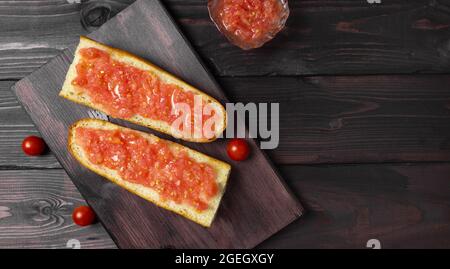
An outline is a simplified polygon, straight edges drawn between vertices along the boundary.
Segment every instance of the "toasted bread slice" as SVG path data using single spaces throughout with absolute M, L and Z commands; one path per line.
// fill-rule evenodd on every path
M 177 213 L 205 227 L 210 227 L 216 213 L 225 190 L 226 185 L 231 169 L 230 165 L 196 151 L 173 142 L 161 139 L 153 135 L 128 129 L 102 120 L 94 119 L 82 119 L 71 126 L 68 139 L 68 148 L 72 155 L 85 167 L 115 183 L 135 194 L 157 205 L 166 209 Z M 124 180 L 117 171 L 108 168 L 104 166 L 97 165 L 90 162 L 85 152 L 77 142 L 75 130 L 80 127 L 92 128 L 100 130 L 126 130 L 136 132 L 151 142 L 164 140 L 168 144 L 170 149 L 174 151 L 178 151 L 182 150 L 186 152 L 190 158 L 201 163 L 206 163 L 215 169 L 216 173 L 216 180 L 218 187 L 218 194 L 210 200 L 207 209 L 203 211 L 198 211 L 193 207 L 188 205 L 176 203 L 170 200 L 162 200 L 157 192 L 151 188 Z
M 120 49 L 113 48 L 97 42 L 81 35 L 79 44 L 76 50 L 74 59 L 69 69 L 64 83 L 59 95 L 74 102 L 84 105 L 108 114 L 101 104 L 97 104 L 93 102 L 87 93 L 83 92 L 81 88 L 72 84 L 72 82 L 77 76 L 76 66 L 79 62 L 81 58 L 79 51 L 83 48 L 96 48 L 106 52 L 110 55 L 112 59 L 150 73 L 157 76 L 162 82 L 179 86 L 183 91 L 189 91 L 201 96 L 204 104 L 211 105 L 220 121 L 216 122 L 213 137 L 209 138 L 204 137 L 184 136 L 178 131 L 173 128 L 168 122 L 147 118 L 140 115 L 135 115 L 130 118 L 121 118 L 123 119 L 167 134 L 188 141 L 202 143 L 213 141 L 222 134 L 226 127 L 226 113 L 224 108 L 217 100 L 210 96 L 177 78 L 149 62 Z

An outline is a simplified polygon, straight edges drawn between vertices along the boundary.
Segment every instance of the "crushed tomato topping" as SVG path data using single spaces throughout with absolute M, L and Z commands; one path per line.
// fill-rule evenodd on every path
M 286 1 L 280 0 L 210 0 L 209 5 L 211 16 L 221 31 L 235 44 L 244 49 L 248 49 L 260 47 L 265 43 L 270 40 L 283 28 L 289 14 L 289 10 Z
M 111 116 L 119 118 L 128 118 L 138 115 L 155 120 L 159 120 L 171 124 L 179 117 L 181 112 L 175 113 L 174 107 L 176 103 L 186 104 L 189 106 L 191 114 L 185 113 L 180 116 L 185 118 L 181 121 L 180 130 L 189 130 L 188 135 L 192 135 L 193 130 L 200 130 L 199 134 L 203 138 L 202 126 L 194 126 L 194 118 L 201 119 L 199 122 L 204 123 L 216 114 L 213 109 L 210 115 L 204 115 L 201 110 L 194 110 L 194 99 L 196 95 L 193 92 L 185 91 L 177 85 L 164 82 L 159 77 L 154 74 L 112 59 L 108 53 L 97 48 L 90 48 L 82 48 L 79 52 L 81 57 L 76 67 L 77 77 L 71 82 L 73 86 L 77 86 L 77 90 L 86 93 L 95 104 L 100 104 L 103 109 Z M 185 128 L 184 124 L 191 124 L 190 128 Z M 210 129 L 214 130 L 214 124 L 212 124 Z M 202 108 L 207 103 L 203 101 Z
M 95 129 L 86 127 L 78 127 L 75 136 L 77 142 L 88 156 L 89 161 L 96 165 L 103 166 L 116 171 L 124 180 L 151 188 L 157 192 L 163 200 L 171 200 L 178 204 L 186 204 L 200 211 L 207 210 L 209 201 L 218 194 L 218 186 L 215 180 L 217 172 L 208 164 L 195 161 L 184 150 L 176 151 L 170 148 L 167 142 L 162 140 L 150 141 L 137 132 L 133 131 Z

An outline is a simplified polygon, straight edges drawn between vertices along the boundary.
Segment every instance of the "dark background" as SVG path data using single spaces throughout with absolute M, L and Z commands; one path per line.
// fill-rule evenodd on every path
M 231 45 L 220 34 L 209 19 L 205 0 L 165 0 L 165 4 L 197 51 L 217 78 L 231 100 L 245 102 L 280 102 L 280 148 L 268 152 L 287 182 L 308 210 L 306 215 L 260 246 L 274 248 L 365 248 L 368 239 L 380 239 L 383 248 L 408 248 L 415 247 L 450 248 L 450 76 L 446 74 L 450 71 L 450 0 L 382 0 L 381 4 L 368 4 L 366 0 L 290 0 L 291 15 L 286 29 L 273 41 L 261 49 L 245 52 Z M 77 41 L 80 34 L 85 34 L 133 2 L 124 0 L 106 1 L 91 1 L 81 4 L 69 4 L 64 0 L 0 1 L 0 247 L 66 247 L 67 239 L 80 239 L 82 248 L 115 247 L 113 243 L 100 224 L 84 228 L 76 227 L 70 219 L 72 209 L 85 202 L 51 153 L 43 157 L 31 158 L 21 153 L 20 144 L 25 136 L 38 133 L 32 123 L 11 92 L 10 86 Z

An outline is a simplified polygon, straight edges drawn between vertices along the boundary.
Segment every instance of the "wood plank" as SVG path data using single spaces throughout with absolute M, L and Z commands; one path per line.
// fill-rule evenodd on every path
M 383 0 L 380 5 L 369 4 L 364 0 L 354 0 L 346 1 L 336 0 L 288 1 L 292 11 L 286 29 L 273 41 L 261 49 L 245 52 L 231 45 L 219 34 L 209 19 L 203 0 L 191 1 L 178 0 L 171 10 L 181 23 L 186 34 L 206 61 L 222 76 L 299 75 L 416 73 L 447 73 L 450 65 L 449 35 L 450 31 L 450 3 L 445 1 L 401 0 Z
M 36 157 L 31 157 L 26 155 L 22 152 L 21 145 L 22 141 L 26 136 L 39 134 L 31 120 L 17 100 L 10 88 L 16 81 L 0 81 L 0 153 L 0 169 L 13 169 L 36 168 L 54 168 L 61 167 L 60 165 L 51 153 L 48 153 L 42 156 Z
M 19 1 L 0 1 L 0 79 L 19 79 L 33 71 L 57 55 L 70 44 L 75 44 L 81 34 L 87 34 L 80 21 L 80 11 L 86 4 L 69 3 L 63 0 L 53 0 L 31 1 L 21 0 Z M 107 2 L 114 14 L 131 4 L 135 0 L 112 0 Z
M 10 170 L 0 170 L 0 248 L 67 248 L 67 242 L 72 239 L 79 240 L 81 249 L 100 248 L 116 248 L 114 243 L 100 223 L 85 227 L 81 227 L 74 224 L 71 218 L 72 211 L 76 207 L 86 203 L 62 168 L 54 170 L 28 170 L 24 171 Z
M 261 248 L 366 248 L 366 244 L 369 239 L 379 239 L 383 248 L 448 248 L 450 244 L 450 170 L 450 164 L 438 164 L 351 165 L 343 166 L 282 166 L 281 172 L 287 180 L 288 184 L 301 199 L 307 210 L 305 216 L 259 246 Z
M 248 52 L 243 51 L 229 44 L 214 27 L 208 16 L 205 0 L 165 0 L 164 2 L 196 49 L 218 76 L 235 76 L 345 74 L 414 73 L 447 73 L 450 67 L 450 48 L 449 44 L 450 24 L 450 5 L 445 1 L 401 0 L 385 0 L 379 5 L 372 5 L 360 0 L 343 1 L 335 0 L 289 1 L 292 11 L 287 30 L 264 48 Z M 62 0 L 22 1 L 0 1 L 0 79 L 19 79 L 37 68 L 56 55 L 69 45 L 75 43 L 79 35 L 87 33 L 81 26 L 79 13 L 81 5 L 68 3 Z M 117 11 L 130 4 L 134 0 L 113 0 L 108 2 Z
M 259 248 L 365 248 L 367 240 L 374 238 L 379 239 L 383 248 L 447 248 L 450 243 L 450 217 L 448 213 L 450 209 L 450 195 L 448 191 L 450 184 L 450 164 L 368 164 L 362 165 L 281 166 L 280 170 L 295 195 L 301 198 L 307 210 L 305 216 L 260 245 Z M 35 248 L 65 248 L 65 243 L 72 238 L 81 238 L 82 247 L 103 248 L 113 247 L 99 225 L 83 228 L 72 226 L 68 215 L 73 207 L 84 202 L 64 172 L 60 170 L 0 171 L 0 217 L 0 248 L 29 246 Z M 42 223 L 50 223 L 49 217 L 57 220 L 48 227 Z M 20 231 L 12 227 L 23 227 Z M 13 233 L 16 239 L 9 238 Z M 11 213 L 14 216 L 5 217 Z
M 248 140 L 253 154 L 246 162 L 232 164 L 232 170 L 226 192 L 214 222 L 210 228 L 206 229 L 195 223 L 143 200 L 81 166 L 67 151 L 67 136 L 69 126 L 79 119 L 88 117 L 90 109 L 68 101 L 58 96 L 60 90 L 73 55 L 73 49 L 66 50 L 43 67 L 15 84 L 14 90 L 19 99 L 38 127 L 46 141 L 83 195 L 95 211 L 120 248 L 164 248 L 168 246 L 178 248 L 251 248 L 278 231 L 297 218 L 302 214 L 302 207 L 288 189 L 263 152 L 259 150 L 253 140 Z M 217 98 L 223 103 L 227 102 L 222 91 L 186 41 L 161 4 L 156 1 L 138 1 L 104 25 L 100 29 L 90 36 L 99 41 L 144 57 L 195 86 L 200 86 L 207 93 Z M 190 143 L 189 147 L 222 160 L 227 160 L 224 139 L 210 143 L 198 144 Z M 121 121 L 113 120 L 123 125 L 137 129 L 137 126 Z M 138 128 L 148 131 L 148 128 Z
M 293 78 L 253 78 L 222 80 L 224 86 L 233 101 L 252 102 L 280 102 L 280 146 L 270 154 L 277 163 L 339 163 L 425 161 L 450 161 L 450 155 L 450 82 L 450 75 L 425 75 L 419 76 L 410 75 L 406 76 L 333 76 Z
M 225 78 L 220 80 L 231 99 L 237 102 L 280 102 L 280 147 L 268 152 L 277 164 L 319 163 L 388 162 L 450 161 L 450 125 L 448 124 L 450 116 L 450 75 L 427 75 L 411 76 L 362 76 L 316 77 L 234 78 Z M 0 119 L 0 129 L 3 139 L 0 139 L 0 148 L 3 153 L 0 157 L 0 166 L 33 167 L 60 167 L 56 160 L 51 156 L 31 158 L 21 153 L 20 141 L 28 134 L 37 132 L 29 118 L 21 108 L 9 88 L 12 82 L 0 82 L 0 107 L 7 116 Z

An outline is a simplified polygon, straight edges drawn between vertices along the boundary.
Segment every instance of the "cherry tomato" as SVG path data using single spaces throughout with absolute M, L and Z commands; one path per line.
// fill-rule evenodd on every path
M 43 154 L 46 148 L 46 146 L 45 142 L 42 138 L 35 136 L 28 136 L 23 140 L 22 145 L 23 152 L 31 156 L 35 156 Z
M 238 161 L 242 161 L 247 159 L 250 153 L 250 149 L 248 143 L 243 139 L 235 138 L 230 141 L 227 146 L 227 152 L 229 157 L 233 160 Z
M 82 226 L 86 226 L 91 224 L 95 222 L 96 217 L 95 212 L 88 206 L 80 206 L 76 208 L 75 208 L 73 212 L 72 217 L 73 221 L 78 225 Z

